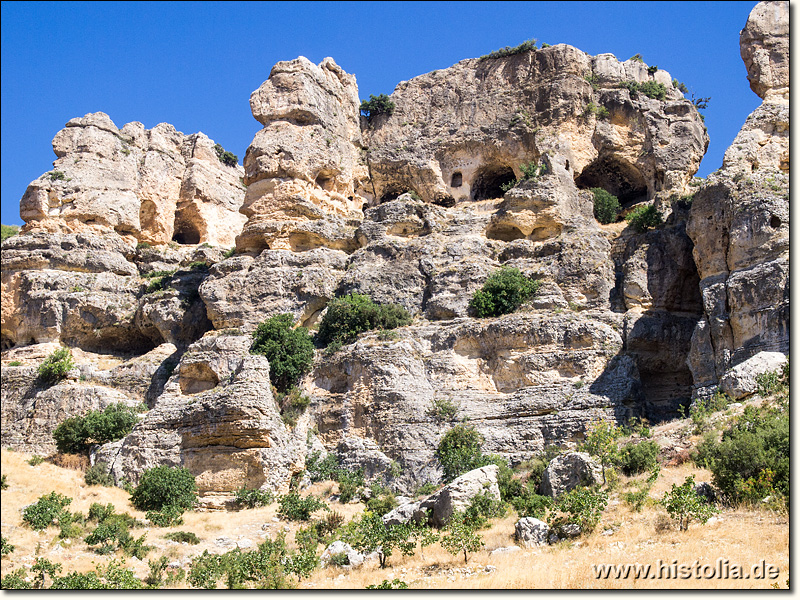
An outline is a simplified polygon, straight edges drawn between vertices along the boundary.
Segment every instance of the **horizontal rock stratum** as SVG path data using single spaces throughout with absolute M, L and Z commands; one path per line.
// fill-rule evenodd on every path
M 357 80 L 328 57 L 317 65 L 302 57 L 277 64 L 249 101 L 259 127 L 240 167 L 204 134 L 183 135 L 169 124 L 117 126 L 100 111 L 72 120 L 53 138 L 54 168 L 31 183 L 19 207 L 26 225 L 2 247 L 2 435 L 5 445 L 42 454 L 55 450 L 51 432 L 64 418 L 120 401 L 149 408 L 130 435 L 96 450 L 117 480 L 137 481 L 144 469 L 163 464 L 189 467 L 205 496 L 223 498 L 243 486 L 285 491 L 312 451 L 334 452 L 348 469 L 364 468 L 369 478 L 383 478 L 399 492 L 442 479 L 433 453 L 444 433 L 464 418 L 484 436 L 484 449 L 518 464 L 550 445 L 574 448 L 596 419 L 663 418 L 675 415 L 678 406 L 712 393 L 744 363 L 761 352 L 789 352 L 789 155 L 788 2 L 761 2 L 752 12 L 739 40 L 751 87 L 764 100 L 743 125 L 720 170 L 703 180 L 694 177 L 709 141 L 701 116 L 664 70 L 605 54 L 591 56 L 565 43 L 497 58 L 472 58 L 396 85 L 391 114 L 361 116 Z M 369 332 L 335 352 L 317 351 L 312 369 L 299 383 L 311 404 L 295 422 L 285 423 L 270 384 L 268 360 L 249 353 L 253 330 L 268 317 L 288 312 L 299 326 L 315 327 L 332 299 L 350 293 L 368 294 L 375 302 L 401 304 L 414 320 L 391 336 Z M 540 283 L 537 296 L 515 314 L 478 320 L 468 305 L 471 297 L 500 266 L 514 267 Z M 663 223 L 642 232 L 621 221 L 603 226 L 594 218 L 594 187 L 618 196 L 624 213 L 651 206 Z M 79 368 L 66 380 L 50 388 L 37 379 L 35 367 L 59 344 L 70 347 Z M 434 409 L 445 404 L 455 412 L 445 418 Z

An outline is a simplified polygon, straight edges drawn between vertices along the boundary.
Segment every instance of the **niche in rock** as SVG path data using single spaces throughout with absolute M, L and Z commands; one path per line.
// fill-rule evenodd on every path
M 454 172 L 451 178 L 451 182 L 450 187 L 455 188 L 461 187 L 463 181 L 463 177 L 461 172 Z
M 335 190 L 335 182 L 331 173 L 323 171 L 318 174 L 315 180 L 315 184 L 324 190 L 330 192 Z
M 183 365 L 180 370 L 180 375 L 179 382 L 182 394 L 188 395 L 197 393 L 212 389 L 218 385 L 220 380 L 217 374 L 206 363 L 192 363 L 194 364 Z
M 586 167 L 574 181 L 579 189 L 586 189 L 597 187 L 604 189 L 618 198 L 621 204 L 626 205 L 647 200 L 648 196 L 648 188 L 647 183 L 637 168 L 615 157 L 601 156 Z
M 504 165 L 483 166 L 478 170 L 471 186 L 471 199 L 474 201 L 499 198 L 503 198 L 504 192 L 503 187 L 516 179 L 516 176 L 512 168 Z
M 381 197 L 379 202 L 382 203 L 392 201 L 397 199 L 405 190 L 395 187 L 388 187 L 383 193 Z
M 180 211 L 176 215 L 174 226 L 174 232 L 172 240 L 180 244 L 199 244 L 201 240 L 200 230 L 191 222 L 184 218 Z

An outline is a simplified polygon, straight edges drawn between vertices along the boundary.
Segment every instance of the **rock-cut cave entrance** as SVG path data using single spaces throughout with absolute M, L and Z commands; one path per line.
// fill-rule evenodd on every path
M 602 188 L 617 197 L 622 205 L 628 205 L 639 202 L 646 201 L 648 197 L 648 189 L 647 182 L 637 168 L 622 160 L 612 157 L 599 157 L 585 168 L 575 180 L 576 186 L 581 189 L 586 189 L 597 187 Z
M 192 222 L 179 212 L 176 216 L 174 227 L 174 232 L 172 240 L 180 244 L 199 244 L 201 239 L 201 235 L 199 230 Z
M 479 169 L 471 185 L 470 195 L 471 200 L 475 201 L 498 198 L 502 198 L 504 194 L 503 187 L 516 179 L 516 175 L 511 167 L 500 165 L 483 167 Z

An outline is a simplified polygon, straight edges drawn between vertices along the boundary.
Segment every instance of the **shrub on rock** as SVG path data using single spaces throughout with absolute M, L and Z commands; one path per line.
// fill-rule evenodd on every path
M 470 301 L 469 306 L 478 318 L 493 317 L 511 313 L 518 309 L 523 303 L 533 297 L 537 292 L 540 286 L 540 282 L 525 277 L 517 268 L 503 267 L 501 269 L 491 274 L 481 289 L 476 291 Z
M 192 508 L 197 498 L 197 490 L 194 476 L 186 468 L 159 466 L 144 472 L 138 486 L 134 490 L 131 496 L 131 501 L 136 508 L 143 511 L 161 511 L 168 507 L 176 507 L 182 512 Z
M 268 359 L 270 366 L 270 378 L 272 383 L 279 392 L 285 392 L 296 383 L 310 368 L 313 361 L 314 351 L 313 342 L 306 328 L 300 327 L 293 329 L 294 320 L 291 314 L 281 314 L 272 317 L 258 325 L 253 335 L 253 343 L 251 347 L 251 353 L 264 355 Z

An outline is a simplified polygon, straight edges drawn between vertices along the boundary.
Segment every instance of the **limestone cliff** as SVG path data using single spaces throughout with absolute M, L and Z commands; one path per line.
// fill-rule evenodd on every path
M 317 66 L 304 58 L 278 63 L 250 99 L 251 112 L 260 125 L 240 167 L 221 164 L 211 140 L 201 134 L 185 136 L 164 123 L 148 131 L 135 122 L 119 129 L 101 112 L 71 121 L 54 139 L 55 169 L 34 181 L 21 201 L 26 227 L 2 248 L 2 435 L 6 444 L 39 453 L 53 450 L 52 430 L 62 418 L 120 400 L 150 407 L 129 436 L 96 451 L 117 478 L 135 482 L 144 470 L 158 464 L 185 465 L 196 475 L 203 495 L 228 494 L 243 485 L 284 490 L 311 448 L 336 452 L 347 468 L 361 468 L 403 490 L 440 477 L 432 452 L 451 423 L 436 413 L 435 404 L 448 403 L 484 435 L 487 450 L 521 462 L 550 444 L 575 445 L 592 419 L 666 418 L 681 404 L 713 390 L 726 371 L 762 349 L 788 351 L 788 4 L 759 3 L 742 33 L 742 53 L 753 89 L 764 98 L 725 156 L 723 168 L 698 189 L 693 178 L 709 140 L 695 106 L 674 88 L 668 72 L 606 54 L 591 56 L 565 44 L 494 58 L 470 59 L 397 85 L 393 113 L 361 118 L 356 80 L 328 57 Z M 295 425 L 283 423 L 270 386 L 267 360 L 249 354 L 250 334 L 267 317 L 289 312 L 300 325 L 314 327 L 331 299 L 353 291 L 406 307 L 415 321 L 391 337 L 369 333 L 333 353 L 317 352 L 312 370 L 299 384 L 312 403 Z M 468 307 L 470 296 L 501 266 L 515 267 L 541 283 L 537 297 L 515 315 L 477 320 Z M 618 195 L 625 210 L 652 203 L 665 221 L 643 233 L 621 222 L 602 226 L 594 219 L 592 186 Z M 66 381 L 47 389 L 37 382 L 34 368 L 58 343 L 70 346 L 80 367 Z M 527 164 L 539 165 L 536 177 L 522 178 Z
M 706 392 L 715 385 L 727 370 L 762 351 L 789 352 L 789 79 L 788 66 L 789 2 L 760 2 L 753 10 L 740 36 L 741 50 L 752 88 L 764 101 L 747 119 L 725 156 L 722 168 L 708 178 L 708 182 L 695 196 L 686 230 L 695 244 L 694 256 L 701 279 L 704 314 L 693 335 L 690 362 L 696 387 Z

